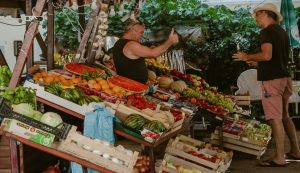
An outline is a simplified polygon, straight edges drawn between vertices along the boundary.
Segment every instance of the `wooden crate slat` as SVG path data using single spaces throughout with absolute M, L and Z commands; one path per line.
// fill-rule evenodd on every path
M 243 147 L 233 144 L 225 142 L 224 141 L 223 146 L 226 148 L 242 152 L 257 156 L 260 156 L 264 153 L 266 149 L 265 147 L 261 148 L 261 150 L 256 150 L 249 148 Z M 217 145 L 219 145 L 219 141 L 217 140 L 211 140 L 211 143 Z
M 183 157 L 192 161 L 194 161 L 198 163 L 202 164 L 215 170 L 219 167 L 219 164 L 216 164 L 206 160 L 199 158 L 180 150 L 169 146 L 169 147 L 166 148 L 166 153 L 168 153 L 172 155 Z
M 260 149 L 266 146 L 264 146 L 253 144 L 246 142 L 234 139 L 224 136 L 223 139 L 224 142 L 230 143 L 244 147 L 251 148 L 257 150 L 262 150 Z M 216 134 L 212 134 L 212 139 L 214 139 L 219 140 L 219 136 Z
M 112 147 L 114 146 L 109 146 L 100 141 L 96 141 L 88 137 L 81 135 L 77 132 L 76 133 L 76 128 L 77 127 L 73 126 L 68 135 L 68 137 L 59 144 L 58 149 L 61 151 L 69 153 L 83 159 L 99 165 L 117 172 L 124 173 L 129 173 L 133 171 L 133 168 L 137 160 L 138 156 L 138 152 L 133 152 L 133 155 L 131 156 L 128 155 L 124 152 L 116 150 L 117 149 Z M 88 150 L 81 148 L 85 145 L 88 146 L 93 150 L 97 150 L 101 152 L 101 153 L 105 153 L 112 157 L 113 157 L 128 163 L 128 167 L 115 163 L 109 160 L 107 160 L 100 156 L 92 153 L 92 151 L 86 151 Z
M 204 173 L 216 173 L 216 171 L 214 170 L 209 169 L 193 163 L 187 161 L 171 155 L 167 154 L 165 154 L 164 161 L 170 162 L 176 165 L 176 164 L 181 165 L 184 167 L 189 168 L 194 168 L 199 170 L 203 172 Z M 167 168 L 170 170 L 170 169 L 170 168 L 167 167 L 162 164 L 160 170 L 163 170 Z M 177 173 L 179 171 L 176 171 L 172 169 L 171 170 L 172 170 Z

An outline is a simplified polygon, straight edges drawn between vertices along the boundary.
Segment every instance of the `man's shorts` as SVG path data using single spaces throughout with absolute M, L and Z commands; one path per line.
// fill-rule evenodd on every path
M 284 77 L 286 78 L 281 78 L 262 82 L 262 103 L 265 115 L 265 119 L 268 120 L 273 119 L 277 119 L 288 118 L 289 116 L 288 108 L 289 102 L 289 98 L 292 94 L 292 81 L 290 77 Z

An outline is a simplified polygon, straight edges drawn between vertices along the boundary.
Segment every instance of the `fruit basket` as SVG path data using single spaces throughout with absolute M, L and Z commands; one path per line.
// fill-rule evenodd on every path
M 0 97 L 0 116 L 1 118 L 5 118 L 14 119 L 29 125 L 36 128 L 40 129 L 44 131 L 52 134 L 61 139 L 65 139 L 68 134 L 71 127 L 71 125 L 66 123 L 62 123 L 59 127 L 53 127 L 36 120 L 23 115 L 15 112 L 11 109 L 11 107 L 7 105 L 2 97 Z
M 83 64 L 75 63 L 64 64 L 64 69 L 65 69 L 70 72 L 74 74 L 81 75 L 83 75 L 85 71 L 92 72 L 97 72 L 101 75 L 105 72 L 102 69 L 98 68 L 91 67 Z

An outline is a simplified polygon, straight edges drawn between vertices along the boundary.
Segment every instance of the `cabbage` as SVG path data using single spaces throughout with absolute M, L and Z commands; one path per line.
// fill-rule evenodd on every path
M 34 114 L 34 110 L 32 106 L 30 104 L 26 103 L 19 103 L 21 104 L 13 105 L 12 104 L 13 110 L 13 111 L 18 113 L 32 118 L 32 117 Z
M 41 112 L 37 111 L 33 111 L 33 114 L 32 118 L 38 121 L 40 121 L 42 117 L 43 114 Z
M 63 122 L 61 116 L 59 114 L 52 112 L 46 112 L 46 113 L 42 115 L 41 122 L 42 122 L 50 126 L 55 127 L 56 127 Z

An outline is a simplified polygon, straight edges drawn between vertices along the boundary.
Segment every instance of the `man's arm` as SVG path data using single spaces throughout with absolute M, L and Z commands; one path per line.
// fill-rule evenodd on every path
M 159 56 L 165 52 L 166 52 L 169 47 L 176 43 L 178 43 L 178 37 L 176 33 L 175 34 L 173 28 L 168 38 L 164 43 L 159 46 L 151 48 L 144 46 L 137 42 L 133 41 L 128 42 L 124 48 L 124 52 L 126 56 L 135 58 L 135 57 L 154 58 Z
M 239 52 L 233 55 L 232 57 L 237 61 L 256 61 L 254 62 L 263 61 L 267 61 L 271 60 L 272 56 L 272 44 L 268 43 L 265 43 L 261 45 L 261 51 L 255 54 L 247 54 L 243 52 Z

